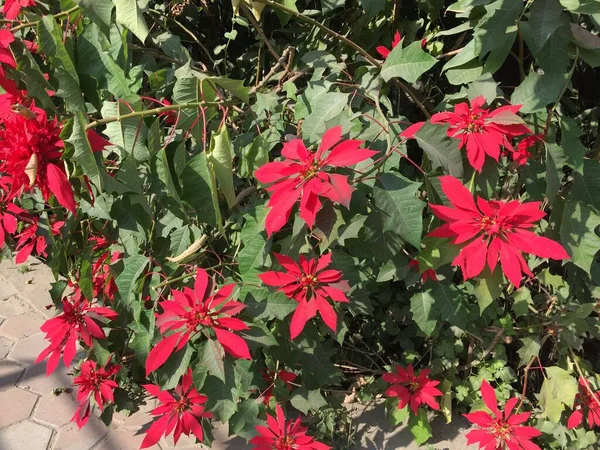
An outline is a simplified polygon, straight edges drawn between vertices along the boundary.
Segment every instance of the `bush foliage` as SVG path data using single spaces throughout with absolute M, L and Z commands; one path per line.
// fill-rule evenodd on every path
M 229 422 L 229 432 L 247 439 L 258 448 L 299 449 L 349 448 L 357 444 L 345 404 L 384 398 L 391 426 L 406 422 L 419 446 L 431 438 L 431 411 L 448 419 L 463 412 L 476 426 L 467 439 L 489 449 L 596 449 L 600 419 L 599 342 L 600 250 L 600 109 L 600 2 L 596 0 L 407 0 L 48 0 L 5 0 L 0 41 L 0 170 L 3 255 L 23 264 L 31 254 L 45 261 L 56 277 L 51 293 L 58 315 L 41 326 L 49 344 L 40 357 L 50 374 L 60 364 L 74 364 L 80 407 L 73 419 L 82 427 L 95 409 L 108 424 L 116 411 L 134 412 L 152 395 L 163 405 L 153 411 L 143 446 L 150 446 L 163 435 L 192 434 L 208 445 L 215 422 Z

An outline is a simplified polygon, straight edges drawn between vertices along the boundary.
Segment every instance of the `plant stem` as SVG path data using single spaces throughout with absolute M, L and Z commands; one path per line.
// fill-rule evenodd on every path
M 572 66 L 568 74 L 567 78 L 563 87 L 553 107 L 552 108 L 551 113 L 555 113 L 554 112 L 560 103 L 562 98 L 566 92 L 577 65 L 579 57 L 579 48 L 580 47 L 576 46 L 576 51 L 574 61 Z
M 195 102 L 165 106 L 147 110 L 133 112 L 113 117 L 109 117 L 96 120 L 86 125 L 86 130 L 94 128 L 98 126 L 131 118 L 150 116 L 159 114 L 163 112 L 174 111 L 191 108 L 213 107 L 224 106 L 229 106 L 236 103 L 233 101 L 222 101 L 220 102 Z
M 264 4 L 284 12 L 305 23 L 309 24 L 318 28 L 327 34 L 349 46 L 361 55 L 368 61 L 379 69 L 383 66 L 377 59 L 372 56 L 363 48 L 351 40 L 315 20 L 272 0 L 254 0 L 255 2 Z M 398 78 L 393 78 L 394 82 L 413 100 L 427 118 L 432 117 L 427 108 L 421 101 L 411 87 L 407 85 Z
M 37 26 L 40 22 L 40 20 L 37 21 L 27 22 L 11 28 L 10 32 L 14 34 L 17 31 L 23 29 Z M 55 19 L 59 19 L 63 17 L 68 16 L 79 9 L 79 5 L 74 7 L 67 10 L 56 14 L 52 16 Z
M 275 59 L 276 62 L 281 59 L 281 57 L 272 45 L 269 40 L 266 36 L 262 28 L 256 19 L 251 11 L 244 5 L 240 7 L 251 24 L 256 30 L 258 34 L 261 39 L 265 44 L 268 50 Z

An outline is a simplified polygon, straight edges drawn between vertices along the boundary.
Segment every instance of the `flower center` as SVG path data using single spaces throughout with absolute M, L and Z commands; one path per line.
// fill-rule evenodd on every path
M 504 223 L 504 221 L 500 219 L 496 216 L 491 217 L 489 216 L 483 216 L 480 220 L 480 226 L 482 231 L 487 235 L 492 235 L 490 236 L 499 235 L 504 235 L 512 232 L 512 227 L 508 224 Z
M 315 288 L 318 283 L 318 281 L 317 277 L 311 274 L 304 274 L 301 279 L 300 282 L 304 290 L 313 289 Z
M 185 318 L 187 322 L 188 329 L 195 330 L 200 326 L 205 327 L 213 327 L 214 323 L 213 319 L 209 313 L 201 310 L 193 310 L 188 312 Z
M 466 133 L 478 133 L 483 131 L 483 126 L 484 124 L 482 119 L 481 121 L 481 114 L 471 113 L 467 119 L 466 128 Z
M 506 442 L 510 437 L 510 425 L 506 424 L 499 420 L 497 420 L 492 427 L 492 432 L 496 439 L 496 441 Z
M 188 399 L 186 398 L 182 398 L 175 402 L 174 409 L 179 413 L 185 412 L 186 411 L 190 409 L 190 405 Z
M 417 391 L 421 388 L 421 385 L 419 381 L 415 378 L 413 378 L 410 382 L 408 388 L 409 386 L 409 390 L 413 393 Z
M 318 174 L 319 170 L 319 165 L 316 161 L 306 167 L 302 172 L 300 175 L 301 180 L 303 181 L 307 181 L 313 178 Z
M 295 447 L 295 438 L 292 436 L 282 436 L 277 439 L 274 444 L 272 448 L 272 450 L 293 450 Z

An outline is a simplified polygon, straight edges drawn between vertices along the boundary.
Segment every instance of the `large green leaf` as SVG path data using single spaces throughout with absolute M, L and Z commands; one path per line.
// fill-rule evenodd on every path
M 582 174 L 583 172 L 584 156 L 588 150 L 581 142 L 580 137 L 585 134 L 577 125 L 573 119 L 566 117 L 562 117 L 560 121 L 561 131 L 561 147 L 569 150 L 566 152 L 566 163 L 576 171 Z
M 432 162 L 433 168 L 442 167 L 452 176 L 460 178 L 463 174 L 463 166 L 462 157 L 458 145 L 458 140 L 447 137 L 447 126 L 437 125 L 428 122 L 415 134 L 415 138 L 425 153 Z
M 461 329 L 465 330 L 468 326 L 468 311 L 465 300 L 461 292 L 455 286 L 439 282 L 434 284 L 431 293 L 436 300 L 435 305 L 439 312 L 439 317 L 443 320 Z
M 220 130 L 212 134 L 208 159 L 216 178 L 218 185 L 226 200 L 229 208 L 235 207 L 236 197 L 233 182 L 233 152 L 227 129 L 225 126 Z
M 259 418 L 260 405 L 260 401 L 256 399 L 248 399 L 242 401 L 237 407 L 237 411 L 229 420 L 229 432 L 237 436 L 248 439 L 255 436 L 256 433 L 255 426 L 262 423 Z
M 209 339 L 199 348 L 200 364 L 207 368 L 209 374 L 225 382 L 225 368 L 224 359 L 225 355 L 222 346 L 215 340 Z
M 537 357 L 541 348 L 541 342 L 537 336 L 533 336 L 529 337 L 525 337 L 521 339 L 522 346 L 517 352 L 520 358 L 519 367 L 527 365 L 530 361 L 532 357 Z
M 300 411 L 304 414 L 308 414 L 309 411 L 318 411 L 322 407 L 328 404 L 327 402 L 321 394 L 320 389 L 308 390 L 305 386 L 295 390 L 291 396 L 290 401 L 293 407 Z
M 149 31 L 141 10 L 136 0 L 113 0 L 116 7 L 116 19 L 118 23 L 126 27 L 143 42 L 145 41 L 149 33 Z
M 571 261 L 589 274 L 595 256 L 600 249 L 600 238 L 595 231 L 600 223 L 600 216 L 593 212 L 591 208 L 582 203 L 575 201 L 567 201 L 565 204 L 560 227 L 560 234 L 561 242 L 571 257 Z
M 269 252 L 270 242 L 267 238 L 265 230 L 265 220 L 268 209 L 263 206 L 259 206 L 251 213 L 244 215 L 246 220 L 241 232 L 241 237 L 244 247 L 240 252 L 238 257 L 240 274 L 246 283 L 251 281 L 249 280 L 257 281 L 256 275 L 259 273 L 259 269 L 264 266 L 267 261 Z
M 600 162 L 590 159 L 585 159 L 583 166 L 583 175 L 574 172 L 574 181 L 571 193 L 573 198 L 597 209 L 596 212 L 600 211 Z
M 217 227 L 221 222 L 221 218 L 215 182 L 207 163 L 206 156 L 204 153 L 199 153 L 190 160 L 184 169 L 181 177 L 182 185 L 182 200 L 188 203 L 191 207 L 195 209 L 198 218 L 203 222 Z
M 52 16 L 44 16 L 38 25 L 38 31 L 40 51 L 44 53 L 51 58 L 55 68 L 54 75 L 58 81 L 59 85 L 56 95 L 64 99 L 68 110 L 86 113 L 86 107 L 81 90 L 77 73 L 72 59 L 63 42 L 62 32 L 57 26 L 56 22 Z
M 93 23 L 99 26 L 106 35 L 109 35 L 112 16 L 112 12 L 115 6 L 112 1 L 106 0 L 74 0 L 76 4 L 80 7 L 84 15 L 90 18 Z
M 564 9 L 561 5 L 559 0 L 536 0 L 533 4 L 530 10 L 530 17 L 528 21 L 521 24 L 522 30 L 529 49 L 536 55 L 537 55 L 560 26 L 564 25 L 563 16 Z
M 502 49 L 506 47 L 507 43 L 512 43 L 516 35 L 516 21 L 523 8 L 523 4 L 521 0 L 496 0 L 484 7 L 486 11 L 485 18 L 480 25 L 476 28 L 474 36 L 476 51 L 481 59 L 490 52 L 497 49 Z
M 511 97 L 511 104 L 522 104 L 521 113 L 532 113 L 544 110 L 547 105 L 556 101 L 567 81 L 567 72 L 553 73 L 549 73 L 542 75 L 532 71 L 527 77 L 514 91 Z
M 421 185 L 421 183 L 411 181 L 400 176 L 390 172 L 382 175 L 377 181 L 373 189 L 373 194 L 377 207 L 383 212 L 383 231 L 395 232 L 405 240 L 418 249 L 420 248 L 422 229 L 422 216 L 424 203 L 416 197 L 416 193 Z
M 437 59 L 424 51 L 421 46 L 420 41 L 415 41 L 406 47 L 402 47 L 402 42 L 393 49 L 386 59 L 381 70 L 381 77 L 388 82 L 391 78 L 398 77 L 410 83 L 415 83 L 420 76 L 431 68 L 437 63 Z
M 560 2 L 564 8 L 571 12 L 577 13 L 588 14 L 598 14 L 599 10 L 599 5 L 598 0 L 560 0 Z
M 120 147 L 127 153 L 132 154 L 136 161 L 146 161 L 151 157 L 146 145 L 148 130 L 144 122 L 142 117 L 137 118 L 133 117 L 131 118 L 118 120 L 108 123 L 104 132 L 109 138 L 111 143 Z M 103 118 L 113 118 L 132 112 L 130 106 L 123 103 L 111 102 L 104 102 L 101 112 Z M 140 110 L 142 105 L 139 105 L 135 110 Z
M 74 152 L 72 158 L 83 170 L 83 174 L 87 176 L 97 188 L 100 192 L 103 186 L 102 179 L 99 168 L 88 138 L 86 132 L 85 127 L 86 121 L 82 113 L 77 112 L 74 116 L 72 133 L 67 141 L 74 146 Z
M 413 319 L 419 327 L 427 336 L 431 336 L 435 329 L 439 319 L 439 312 L 435 305 L 436 299 L 432 296 L 431 291 L 427 291 L 423 292 L 419 292 L 412 296 L 410 309 L 413 316 Z
M 577 380 L 565 370 L 556 366 L 545 367 L 546 377 L 540 391 L 539 404 L 542 410 L 542 416 L 557 424 L 560 420 L 562 411 L 567 407 L 572 408 L 575 398 L 579 390 Z
M 316 142 L 320 140 L 320 135 L 326 131 L 327 127 L 327 122 L 337 117 L 347 105 L 349 95 L 337 92 L 326 93 L 328 92 L 317 95 L 311 99 L 310 105 L 311 109 L 310 113 L 306 118 L 302 125 L 303 134 L 310 142 Z
M 134 298 L 135 289 L 137 281 L 148 265 L 149 261 L 147 257 L 143 255 L 132 255 L 124 259 L 124 267 L 123 271 L 115 280 L 121 299 L 126 305 L 130 305 Z
M 360 3 L 364 11 L 367 18 L 372 19 L 385 8 L 386 0 L 360 0 Z
M 417 416 L 412 414 L 410 416 L 408 425 L 417 445 L 420 446 L 433 436 L 432 431 L 426 409 L 424 408 L 419 408 Z

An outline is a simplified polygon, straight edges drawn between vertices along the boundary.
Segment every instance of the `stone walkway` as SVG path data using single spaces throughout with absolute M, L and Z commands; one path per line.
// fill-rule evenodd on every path
M 148 411 L 154 406 L 150 403 L 137 413 L 128 417 L 116 413 L 109 429 L 98 419 L 92 416 L 86 426 L 80 430 L 70 420 L 77 406 L 69 370 L 62 365 L 48 378 L 45 373 L 45 364 L 33 364 L 39 353 L 47 345 L 39 329 L 45 319 L 54 316 L 54 308 L 46 309 L 52 302 L 48 291 L 53 278 L 49 269 L 34 259 L 27 262 L 28 271 L 13 265 L 8 259 L 0 262 L 0 450 L 137 450 L 143 439 L 142 427 L 149 422 Z M 381 408 L 363 409 L 353 414 L 360 424 L 356 429 L 361 443 L 358 448 L 379 450 L 416 449 L 406 429 L 400 428 L 387 432 Z M 460 427 L 465 424 L 460 422 L 451 426 L 434 427 L 437 436 L 430 448 L 441 450 L 467 449 L 464 434 Z M 240 450 L 248 448 L 244 440 L 227 438 L 227 426 L 223 425 L 215 431 L 215 440 L 211 450 Z M 207 448 L 183 436 L 177 446 L 173 447 L 172 437 L 160 441 L 152 450 L 186 450 Z M 56 395 L 63 387 L 68 391 Z

